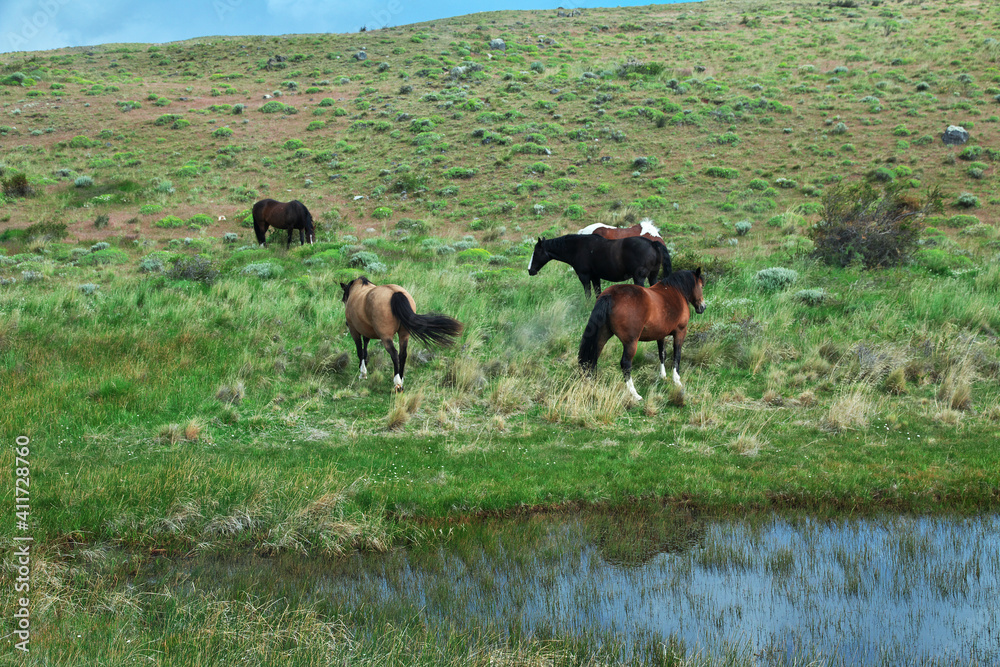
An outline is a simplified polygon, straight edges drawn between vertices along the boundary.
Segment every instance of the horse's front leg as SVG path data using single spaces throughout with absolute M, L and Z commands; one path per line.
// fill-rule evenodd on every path
M 589 275 L 581 272 L 577 271 L 577 275 L 584 288 L 586 298 L 589 299 L 591 294 L 590 284 L 591 280 Z
M 295 230 L 291 227 L 288 231 L 286 243 L 286 249 L 290 249 L 290 243 L 292 239 L 294 231 Z
M 599 278 L 593 278 L 592 281 L 595 292 L 595 298 L 600 296 L 602 291 L 601 282 Z
M 665 368 L 665 361 L 666 357 L 665 352 L 665 338 L 657 340 L 658 350 L 658 356 L 660 364 L 660 377 L 664 380 L 668 377 Z
M 393 383 L 393 391 L 402 391 L 403 382 L 402 377 L 402 372 L 400 359 L 391 337 L 381 339 L 382 344 L 390 355 L 393 363 L 394 372 Z
M 682 387 L 679 372 L 680 367 L 681 349 L 686 333 L 686 327 L 677 330 L 673 335 L 673 381 L 676 386 Z
M 305 233 L 304 228 L 299 228 L 300 234 L 300 245 L 305 245 Z
M 621 366 L 626 384 L 626 386 L 633 398 L 637 401 L 643 401 L 642 397 L 636 391 L 631 375 L 632 362 L 637 350 L 637 340 L 633 340 L 627 341 L 623 340 L 623 353 L 621 361 Z

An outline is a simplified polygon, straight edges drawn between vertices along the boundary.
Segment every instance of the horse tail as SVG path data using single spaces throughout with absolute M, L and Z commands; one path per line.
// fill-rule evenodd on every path
M 413 310 L 405 293 L 401 292 L 394 292 L 390 298 L 390 309 L 393 315 L 413 336 L 427 344 L 447 346 L 453 343 L 455 338 L 462 332 L 463 324 L 452 318 L 438 313 L 418 314 Z
M 670 255 L 665 243 L 659 242 L 654 242 L 654 245 L 658 246 L 661 256 L 661 274 L 664 279 L 672 273 L 672 264 Z
M 578 354 L 579 363 L 587 372 L 592 371 L 596 366 L 601 349 L 599 343 L 601 331 L 607 328 L 613 304 L 613 299 L 608 293 L 598 298 L 584 331 Z
M 254 231 L 259 245 L 265 245 L 267 224 L 263 221 L 263 214 L 262 210 L 263 206 L 263 202 L 257 202 L 252 209 L 252 214 Z

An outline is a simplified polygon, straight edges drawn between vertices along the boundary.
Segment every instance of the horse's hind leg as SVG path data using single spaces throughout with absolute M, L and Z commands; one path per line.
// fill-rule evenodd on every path
M 399 376 L 400 380 L 399 385 L 401 390 L 405 374 L 405 368 L 407 357 L 407 353 L 409 333 L 405 329 L 398 331 L 399 339 Z
M 294 228 L 289 228 L 286 243 L 286 249 L 290 248 L 290 243 L 292 239 L 294 231 Z
M 636 391 L 631 375 L 632 362 L 637 350 L 637 338 L 627 342 L 623 340 L 623 353 L 621 361 L 621 366 L 628 390 L 632 396 L 637 401 L 641 401 L 642 397 Z
M 382 338 L 381 342 L 389 354 L 392 360 L 394 369 L 393 386 L 394 391 L 401 391 L 403 383 L 402 376 L 402 370 L 400 362 L 400 357 L 396 349 L 391 336 L 388 338 Z
M 363 380 L 367 378 L 367 371 L 366 362 L 368 357 L 367 346 L 370 339 L 369 339 L 358 334 L 353 336 L 356 346 L 357 353 L 359 360 L 359 379 Z

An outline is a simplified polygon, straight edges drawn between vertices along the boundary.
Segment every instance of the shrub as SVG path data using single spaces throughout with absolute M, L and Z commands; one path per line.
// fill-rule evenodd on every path
M 735 223 L 734 227 L 736 231 L 739 236 L 744 236 L 750 231 L 752 227 L 752 223 L 747 220 L 742 220 Z
M 239 235 L 233 232 L 229 232 L 224 234 L 223 241 L 226 243 L 234 243 L 239 240 Z
M 169 215 L 153 223 L 155 227 L 168 229 L 175 228 L 180 228 L 185 222 L 177 216 Z
M 394 211 L 389 207 L 376 207 L 372 213 L 372 217 L 379 219 L 386 219 L 390 217 Z
M 971 193 L 966 192 L 959 195 L 959 196 L 955 202 L 955 206 L 962 208 L 977 208 L 980 204 L 979 198 L 975 195 Z
M 267 279 L 280 276 L 283 272 L 283 268 L 280 264 L 276 264 L 268 262 L 259 262 L 245 265 L 240 272 L 242 275 L 255 276 L 261 279 Z
M 973 225 L 981 224 L 979 218 L 973 215 L 964 214 L 952 216 L 946 220 L 946 224 L 951 227 L 956 228 L 964 228 Z
M 157 273 L 163 271 L 164 267 L 164 262 L 162 257 L 156 253 L 154 253 L 141 258 L 139 265 L 139 271 L 146 273 Z
M 794 298 L 799 301 L 811 306 L 816 306 L 822 304 L 828 297 L 827 293 L 822 289 L 807 289 L 805 290 L 801 290 L 795 293 Z
M 309 123 L 306 129 L 308 131 L 313 131 L 321 129 L 325 127 L 325 121 L 320 120 L 316 120 Z
M 116 248 L 105 248 L 94 252 L 90 253 L 81 257 L 76 263 L 80 266 L 88 266 L 109 265 L 114 264 L 118 265 L 127 263 L 129 258 L 126 252 Z
M 953 271 L 972 268 L 973 263 L 968 257 L 953 254 L 939 248 L 925 248 L 917 252 L 914 257 L 914 262 L 925 268 L 932 273 L 939 275 L 950 276 Z
M 202 255 L 189 258 L 180 258 L 166 274 L 170 278 L 176 280 L 186 280 L 204 283 L 210 285 L 218 278 L 219 270 L 211 259 Z
M 463 168 L 458 166 L 447 169 L 444 173 L 445 178 L 470 178 L 476 174 L 476 170 L 472 168 Z
M 759 270 L 753 279 L 758 288 L 767 291 L 777 291 L 785 289 L 796 281 L 798 277 L 797 272 L 791 269 L 780 267 L 772 267 Z
M 195 225 L 202 227 L 211 225 L 213 222 L 213 218 L 207 214 L 202 213 L 196 214 L 187 220 L 188 226 Z
M 586 212 L 583 206 L 578 204 L 570 204 L 565 211 L 565 215 L 572 220 L 579 220 L 584 218 Z
M 93 179 L 88 176 L 81 176 L 76 178 L 74 182 L 74 186 L 78 188 L 87 188 L 93 186 Z
M 84 284 L 78 285 L 78 290 L 85 295 L 89 296 L 95 294 L 99 289 L 99 285 L 91 283 Z
M 897 265 L 906 261 L 917 247 L 921 230 L 921 222 L 928 209 L 941 207 L 941 197 L 936 189 L 929 192 L 923 203 L 901 195 L 903 185 L 889 184 L 880 188 L 866 181 L 839 185 L 827 191 L 823 197 L 823 219 L 809 231 L 815 244 L 815 255 L 828 264 L 845 266 L 858 258 L 867 269 Z
M 374 252 L 366 251 L 359 251 L 350 256 L 349 263 L 351 267 L 360 267 L 367 271 L 375 273 L 383 272 L 387 270 L 386 265 L 379 260 L 378 256 Z
M 212 136 L 218 138 L 227 138 L 233 135 L 233 131 L 230 127 L 221 127 L 216 129 L 212 132 Z
M 262 105 L 259 110 L 262 113 L 282 113 L 291 115 L 297 113 L 297 110 L 293 107 L 276 100 L 271 100 Z
M 148 215 L 155 214 L 159 212 L 163 209 L 163 206 L 158 204 L 148 204 L 140 206 L 139 213 L 143 215 Z
M 719 178 L 733 179 L 738 178 L 739 172 L 737 169 L 714 166 L 708 167 L 703 171 L 706 175 Z

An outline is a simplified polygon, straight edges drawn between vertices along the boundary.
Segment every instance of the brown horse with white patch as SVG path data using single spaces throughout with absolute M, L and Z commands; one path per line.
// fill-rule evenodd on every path
M 627 228 L 614 227 L 601 223 L 594 223 L 580 230 L 578 234 L 591 234 L 600 236 L 607 239 L 618 239 L 639 236 L 661 244 L 665 244 L 659 230 L 648 217 L 637 224 Z
M 578 354 L 579 363 L 586 371 L 593 371 L 603 348 L 612 335 L 617 336 L 624 346 L 621 365 L 627 387 L 633 398 L 640 402 L 642 398 L 635 389 L 631 376 L 632 360 L 636 353 L 638 341 L 658 341 L 661 378 L 666 379 L 664 340 L 668 336 L 673 336 L 673 380 L 676 385 L 681 386 L 679 371 L 681 350 L 690 316 L 690 303 L 700 315 L 705 309 L 703 290 L 704 281 L 700 267 L 695 271 L 679 271 L 671 274 L 649 288 L 636 285 L 614 285 L 603 291 L 597 301 L 584 332 Z
M 393 384 L 395 391 L 402 391 L 409 335 L 429 344 L 449 346 L 461 332 L 463 327 L 457 320 L 441 314 L 416 314 L 413 297 L 403 288 L 395 284 L 376 286 L 363 276 L 346 283 L 341 284 L 348 328 L 355 342 L 359 359 L 359 379 L 365 379 L 367 375 L 368 342 L 372 339 L 379 339 L 392 358 L 394 370 Z M 398 334 L 400 348 L 398 354 L 393 342 L 393 337 Z

